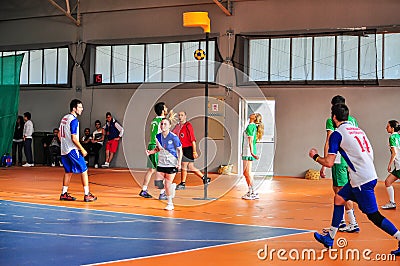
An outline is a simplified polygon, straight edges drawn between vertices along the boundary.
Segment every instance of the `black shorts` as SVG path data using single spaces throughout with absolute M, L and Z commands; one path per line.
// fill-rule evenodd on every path
M 159 172 L 169 174 L 173 174 L 178 172 L 178 168 L 176 167 L 163 167 L 157 166 L 157 172 Z
M 182 150 L 183 151 L 182 162 L 194 162 L 193 151 L 193 147 L 191 146 L 187 147 L 183 147 Z

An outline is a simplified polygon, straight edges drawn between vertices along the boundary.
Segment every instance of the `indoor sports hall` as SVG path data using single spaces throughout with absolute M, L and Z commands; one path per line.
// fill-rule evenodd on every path
M 326 120 L 331 117 L 331 98 L 342 95 L 350 112 L 369 138 L 359 141 L 360 147 L 372 155 L 378 179 L 375 194 L 380 213 L 400 228 L 399 209 L 381 209 L 387 203 L 391 192 L 397 201 L 400 186 L 394 181 L 392 193 L 385 185 L 393 150 L 387 125 L 390 120 L 400 121 L 397 105 L 400 98 L 400 20 L 398 13 L 400 2 L 389 0 L 322 1 L 232 0 L 99 1 L 93 0 L 33 0 L 29 1 L 2 1 L 0 11 L 0 127 L 0 265 L 187 265 L 398 265 L 399 258 L 389 254 L 398 247 L 398 241 L 374 225 L 355 203 L 354 212 L 360 229 L 357 233 L 338 232 L 330 250 L 314 239 L 314 234 L 330 228 L 334 202 L 331 168 L 325 169 L 326 178 L 319 177 L 327 134 Z M 189 171 L 185 189 L 175 191 L 174 210 L 164 210 L 168 200 L 160 200 L 153 173 L 148 187 L 144 187 L 148 165 L 146 153 L 153 137 L 162 127 L 151 128 L 158 116 L 155 105 L 164 102 L 166 110 L 173 113 L 172 125 L 179 124 L 179 116 L 183 111 L 193 128 L 196 157 L 193 165 L 212 180 L 208 184 Z M 76 135 L 81 141 L 87 128 L 91 134 L 115 121 L 120 125 L 116 151 L 110 159 L 108 141 L 96 151 L 90 148 L 86 162 L 90 190 L 98 199 L 87 203 L 79 174 L 73 174 L 67 191 L 76 201 L 62 201 L 64 166 L 60 165 L 60 154 L 49 153 L 48 140 L 56 130 L 62 130 L 61 119 L 71 111 L 69 104 L 75 98 L 83 103 Z M 243 144 L 254 113 L 262 116 L 263 132 L 254 145 L 257 150 L 251 169 L 254 186 L 249 187 L 244 176 Z M 17 137 L 17 117 L 28 113 L 33 129 L 29 137 Z M 315 180 L 305 178 L 307 170 L 315 171 Z M 257 198 L 243 199 L 247 193 L 254 192 L 258 193 Z M 311 148 L 317 148 L 320 157 L 308 155 Z M 179 171 L 172 182 L 179 184 L 183 175 Z M 139 195 L 146 188 L 152 199 Z M 12 156 L 21 146 L 22 158 Z

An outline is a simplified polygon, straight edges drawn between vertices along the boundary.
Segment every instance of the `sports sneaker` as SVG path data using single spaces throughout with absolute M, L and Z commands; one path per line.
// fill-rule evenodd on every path
M 63 167 L 63 165 L 60 161 L 60 165 L 59 163 L 60 167 Z
M 176 187 L 176 190 L 184 190 L 185 188 L 185 183 L 181 183 L 183 182 L 179 183 Z
M 253 193 L 250 194 L 250 198 L 253 200 L 258 199 L 260 198 L 258 193 L 253 192 Z
M 202 177 L 203 184 L 207 184 L 211 182 L 211 178 L 209 177 L 205 178 L 205 176 Z
M 396 203 L 392 202 L 390 202 L 386 204 L 380 207 L 383 209 L 396 209 Z
M 358 233 L 360 230 L 358 225 L 357 223 L 355 224 L 349 224 L 345 227 L 344 227 L 337 229 L 341 232 L 354 233 Z
M 242 199 L 246 199 L 246 200 L 250 199 L 251 195 L 250 191 L 248 192 L 244 195 L 243 194 Z
M 165 192 L 159 195 L 159 200 L 167 200 L 167 196 Z
M 106 162 L 102 165 L 102 168 L 109 168 L 109 164 L 110 163 Z
M 329 233 L 328 233 L 324 235 L 320 234 L 316 232 L 314 234 L 314 238 L 319 242 L 323 244 L 326 248 L 332 248 L 334 240 L 330 237 Z
M 84 196 L 84 201 L 86 202 L 90 202 L 98 200 L 96 199 L 98 198 L 89 192 L 89 194 Z
M 400 256 L 400 241 L 398 244 L 398 249 L 393 251 L 391 251 L 391 255 L 392 254 L 396 256 Z
M 21 166 L 25 167 L 30 167 L 34 166 L 34 164 L 25 163 L 25 164 Z
M 152 198 L 152 196 L 146 191 L 148 190 L 141 190 L 141 193 L 140 191 L 139 196 L 143 197 L 144 198 Z
M 174 210 L 174 205 L 172 203 L 168 203 L 166 207 L 165 206 L 164 210 L 168 210 L 169 211 Z
M 95 168 L 97 169 L 99 167 L 98 164 L 95 164 L 94 167 Z
M 176 183 L 172 183 L 171 186 L 171 195 L 173 199 L 175 197 L 177 184 Z
M 55 167 L 55 163 L 53 163 L 52 162 L 51 167 Z
M 344 221 L 343 219 L 340 223 L 338 228 L 343 228 L 347 226 L 345 219 Z
M 71 195 L 66 192 L 60 195 L 60 200 L 63 201 L 75 201 L 76 199 L 76 198 L 71 196 Z

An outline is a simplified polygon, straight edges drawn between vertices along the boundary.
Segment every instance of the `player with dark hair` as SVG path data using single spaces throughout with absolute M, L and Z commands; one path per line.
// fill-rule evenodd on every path
M 327 167 L 332 167 L 338 152 L 343 156 L 349 167 L 350 180 L 334 197 L 334 207 L 331 227 L 324 234 L 314 233 L 315 239 L 327 248 L 331 248 L 340 223 L 344 213 L 344 206 L 347 200 L 351 200 L 358 203 L 360 210 L 367 215 L 368 219 L 385 232 L 399 240 L 399 248 L 390 253 L 400 257 L 400 231 L 386 218 L 379 212 L 374 191 L 377 181 L 377 176 L 373 161 L 373 150 L 371 144 L 364 131 L 348 122 L 349 110 L 345 104 L 337 104 L 332 106 L 331 111 L 332 119 L 336 126 L 336 130 L 330 135 L 328 154 L 321 158 L 314 147 L 309 152 L 309 156 L 318 163 Z
M 394 189 L 392 184 L 400 178 L 400 136 L 398 132 L 400 129 L 399 122 L 395 120 L 389 120 L 386 127 L 387 133 L 391 134 L 389 138 L 389 143 L 391 155 L 387 169 L 389 173 L 385 181 L 385 184 L 389 198 L 389 202 L 381 207 L 383 209 L 396 209 L 396 204 L 394 198 Z M 391 167 L 394 163 L 394 168 L 392 172 Z
M 84 202 L 91 202 L 97 200 L 97 197 L 90 193 L 89 186 L 87 168 L 84 158 L 87 154 L 87 152 L 82 146 L 79 140 L 79 123 L 77 116 L 82 114 L 83 110 L 83 106 L 81 100 L 75 99 L 70 102 L 70 113 L 64 116 L 61 121 L 59 129 L 59 137 L 61 141 L 61 159 L 65 172 L 63 182 L 62 194 L 60 196 L 60 200 L 67 201 L 73 201 L 77 200 L 68 193 L 68 188 L 73 173 L 81 174 L 81 180 L 84 190 Z
M 152 120 L 150 127 L 150 139 L 148 145 L 147 150 L 152 150 L 156 148 L 156 136 L 160 131 L 160 123 L 162 119 L 166 117 L 168 113 L 168 109 L 164 102 L 159 102 L 154 106 L 154 110 L 157 116 Z M 148 192 L 148 187 L 151 177 L 156 170 L 158 163 L 158 153 L 148 155 L 147 165 L 148 169 L 145 175 L 143 183 L 142 189 L 139 194 L 141 197 L 148 198 L 153 198 Z M 165 190 L 162 185 L 159 185 L 160 190 L 160 199 L 165 199 L 166 195 L 165 195 Z
M 332 173 L 332 188 L 335 194 L 349 181 L 348 176 L 348 167 L 346 161 L 338 154 L 334 163 L 331 169 Z M 339 231 L 352 233 L 361 231 L 360 230 L 354 214 L 353 201 L 348 201 L 345 206 L 347 215 L 350 221 L 347 226 L 344 215 L 339 227 Z M 335 129 L 335 126 L 331 118 L 326 119 L 326 137 L 324 149 L 324 156 L 326 156 L 328 152 L 329 140 L 330 136 Z M 335 95 L 331 100 L 332 106 L 336 104 L 345 104 L 345 98 L 340 95 Z M 357 120 L 353 117 L 349 115 L 348 118 L 348 122 L 355 126 L 358 126 Z M 325 166 L 322 166 L 320 172 L 321 177 L 325 178 Z

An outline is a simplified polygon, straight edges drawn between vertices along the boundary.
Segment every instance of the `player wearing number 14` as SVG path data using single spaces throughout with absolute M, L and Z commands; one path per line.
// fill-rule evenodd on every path
M 377 176 L 373 161 L 373 149 L 364 131 L 359 128 L 348 123 L 349 108 L 344 104 L 337 104 L 332 106 L 331 113 L 332 119 L 336 126 L 336 130 L 330 135 L 328 153 L 324 158 L 319 156 L 315 147 L 309 151 L 309 156 L 318 163 L 331 168 L 334 162 L 338 151 L 346 161 L 349 167 L 349 171 L 350 181 L 345 185 L 335 194 L 333 214 L 331 226 L 325 234 L 314 233 L 314 238 L 321 243 L 327 248 L 331 248 L 340 223 L 343 217 L 345 203 L 349 200 L 357 202 L 360 209 L 376 226 L 395 238 L 400 241 L 400 231 L 386 218 L 379 212 L 374 191 L 377 181 Z M 391 252 L 396 256 L 400 256 L 400 242 L 399 243 L 399 248 Z

